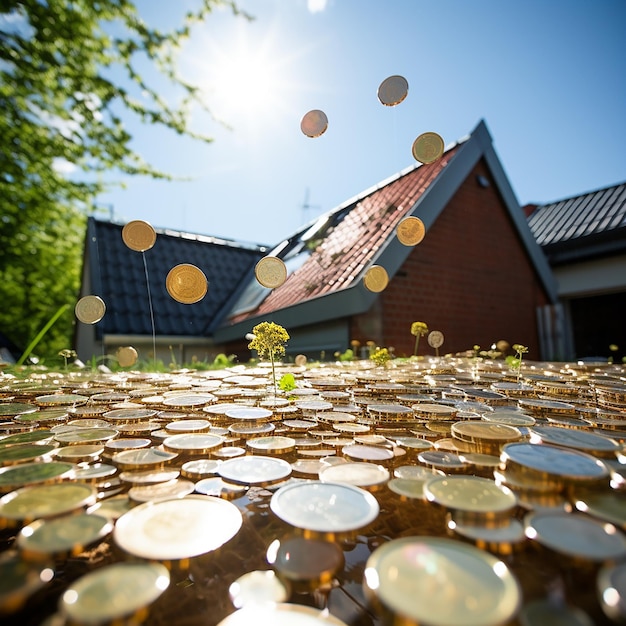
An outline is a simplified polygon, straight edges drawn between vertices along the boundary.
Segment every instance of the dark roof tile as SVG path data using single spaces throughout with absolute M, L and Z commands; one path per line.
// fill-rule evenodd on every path
M 168 230 L 157 230 L 157 238 L 154 247 L 143 253 L 132 251 L 124 243 L 121 236 L 123 225 L 89 218 L 87 245 L 89 249 L 92 292 L 103 298 L 108 309 L 102 321 L 104 334 L 152 335 L 151 299 L 155 333 L 159 335 L 177 335 L 184 336 L 209 334 L 212 327 L 220 321 L 220 313 L 239 285 L 242 279 L 266 251 L 264 246 L 246 245 L 231 241 Z M 167 291 L 165 281 L 170 268 L 181 263 L 190 263 L 202 270 L 208 281 L 208 293 L 199 303 L 183 304 L 174 300 Z

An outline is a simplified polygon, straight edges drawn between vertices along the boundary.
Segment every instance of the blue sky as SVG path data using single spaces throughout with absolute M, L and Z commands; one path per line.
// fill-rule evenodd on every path
M 231 125 L 230 131 L 199 110 L 193 114 L 193 128 L 215 138 L 209 146 L 128 120 L 136 150 L 154 165 L 188 180 L 173 182 L 127 179 L 126 187 L 101 196 L 99 203 L 121 222 L 142 218 L 156 226 L 250 242 L 275 244 L 303 224 L 415 163 L 410 150 L 414 139 L 426 130 L 439 133 L 447 145 L 467 135 L 484 118 L 519 203 L 545 203 L 626 181 L 626 3 L 622 0 L 436 0 L 240 0 L 238 5 L 257 17 L 250 23 L 222 10 L 214 12 L 205 24 L 197 27 L 179 55 L 181 74 L 203 87 L 214 113 Z M 139 0 L 138 5 L 146 22 L 164 27 L 178 22 L 183 7 L 195 5 L 193 0 L 174 2 Z M 384 107 L 377 99 L 378 85 L 390 75 L 402 75 L 409 83 L 408 97 L 396 107 Z M 311 109 L 323 109 L 330 122 L 325 134 L 308 139 L 300 130 L 300 118 Z M 164 97 L 175 98 L 164 85 Z

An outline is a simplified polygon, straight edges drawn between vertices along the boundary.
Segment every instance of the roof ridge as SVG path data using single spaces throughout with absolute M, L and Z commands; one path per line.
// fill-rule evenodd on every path
M 626 185 L 626 180 L 618 183 L 606 185 L 597 189 L 584 192 L 542 203 L 532 202 L 527 202 L 524 206 L 531 204 L 532 205 L 536 205 L 537 209 L 560 203 L 567 202 L 580 198 L 617 188 Z
M 163 235 L 205 243 L 214 243 L 220 245 L 229 245 L 233 247 L 262 251 L 270 250 L 271 245 L 252 242 L 246 242 L 229 238 L 190 232 L 167 227 L 153 227 L 157 235 Z M 123 222 L 99 219 L 90 215 L 90 218 L 101 224 L 123 227 L 129 220 Z

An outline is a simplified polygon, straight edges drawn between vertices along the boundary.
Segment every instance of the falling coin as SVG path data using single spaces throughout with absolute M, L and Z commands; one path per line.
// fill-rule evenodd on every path
M 304 115 L 301 121 L 301 131 L 307 136 L 313 138 L 321 136 L 328 128 L 328 119 L 325 113 L 320 110 L 311 110 Z
M 100 321 L 103 317 L 106 310 L 106 306 L 104 302 L 100 297 L 92 295 L 82 297 L 75 305 L 75 314 L 78 320 L 87 324 L 94 324 Z
M 424 164 L 431 164 L 442 156 L 444 149 L 444 142 L 439 134 L 432 132 L 427 132 L 418 136 L 415 140 L 412 147 L 412 154 L 416 160 Z
M 184 304 L 192 304 L 201 300 L 207 294 L 208 285 L 206 277 L 202 271 L 194 265 L 188 264 L 179 264 L 171 269 L 166 278 L 166 287 L 169 294 L 174 300 Z
M 403 77 L 398 75 L 394 75 L 383 80 L 378 89 L 378 98 L 381 103 L 386 106 L 394 106 L 402 102 L 407 97 L 408 91 L 408 81 Z
M 388 281 L 388 274 L 384 267 L 377 265 L 372 265 L 366 273 L 363 279 L 364 285 L 369 291 L 376 292 L 382 292 L 387 287 Z
M 122 367 L 129 367 L 135 364 L 137 360 L 138 356 L 136 349 L 131 346 L 125 346 L 119 348 L 116 353 L 119 365 Z
M 255 268 L 255 275 L 258 282 L 263 286 L 269 288 L 275 288 L 281 286 L 285 281 L 287 277 L 287 269 L 284 262 L 276 257 L 268 256 L 261 259 L 257 264 Z
M 421 219 L 413 216 L 410 216 L 403 219 L 397 227 L 397 236 L 399 241 L 406 246 L 413 246 L 419 244 L 423 239 L 425 235 L 425 227 Z
M 126 224 L 122 230 L 122 238 L 127 247 L 135 251 L 143 252 L 152 248 L 156 240 L 156 233 L 153 227 L 147 222 L 140 220 L 134 220 Z

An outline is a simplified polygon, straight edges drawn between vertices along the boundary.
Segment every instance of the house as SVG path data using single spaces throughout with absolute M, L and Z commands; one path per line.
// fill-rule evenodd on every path
M 121 226 L 89 219 L 81 295 L 99 294 L 108 306 L 104 319 L 91 327 L 78 322 L 77 343 L 79 356 L 124 345 L 149 353 L 155 340 L 159 356 L 172 345 L 180 354 L 178 362 L 219 352 L 237 355 L 242 362 L 251 357 L 245 337 L 260 321 L 274 321 L 289 330 L 288 357 L 301 353 L 313 358 L 330 357 L 349 348 L 352 340 L 393 348 L 397 356 L 412 355 L 415 339 L 410 332 L 413 321 L 422 321 L 445 336 L 441 354 L 463 352 L 477 344 L 486 349 L 499 340 L 527 345 L 530 359 L 554 359 L 559 343 L 557 288 L 553 273 L 516 199 L 492 143 L 486 124 L 482 120 L 468 137 L 448 147 L 441 158 L 430 164 L 416 164 L 354 197 L 305 226 L 271 249 L 171 231 L 159 231 L 154 248 L 140 254 L 126 248 L 121 237 Z M 207 273 L 210 288 L 204 300 L 190 306 L 171 300 L 164 286 L 166 273 L 177 263 L 192 263 Z M 255 266 L 264 255 L 282 258 L 288 271 L 285 283 L 272 289 L 261 286 L 255 276 Z M 403 245 L 396 236 L 398 224 L 408 216 L 419 217 L 425 228 L 425 238 L 416 246 Z M 366 289 L 363 279 L 371 265 L 383 266 L 390 280 L 380 293 Z M 436 353 L 423 340 L 419 354 Z
M 242 338 L 260 321 L 273 321 L 287 328 L 291 336 L 287 352 L 316 356 L 347 350 L 352 340 L 394 348 L 396 356 L 412 355 L 415 338 L 409 333 L 413 321 L 421 321 L 444 334 L 443 352 L 462 352 L 477 344 L 486 349 L 499 340 L 528 345 L 531 357 L 548 359 L 554 356 L 550 322 L 556 302 L 556 285 L 550 267 L 529 228 L 494 149 L 485 123 L 481 121 L 468 138 L 449 147 L 437 162 L 413 166 L 349 200 L 277 245 L 269 254 L 283 259 L 289 274 L 283 285 L 272 290 L 261 287 L 251 274 L 241 286 L 236 304 L 221 312 L 222 322 L 215 328 L 213 339 L 230 352 L 239 353 L 246 348 Z M 396 236 L 396 227 L 406 216 L 420 217 L 427 231 L 424 240 L 414 248 L 403 245 Z M 372 264 L 383 266 L 391 280 L 382 293 L 373 293 L 364 286 L 363 277 Z
M 626 232 L 626 183 L 622 183 L 542 205 L 528 205 L 524 207 L 531 231 L 546 256 L 556 280 L 559 305 L 556 309 L 562 338 L 558 356 L 563 360 L 598 357 L 603 360 L 611 357 L 616 363 L 626 356 Z
M 217 313 L 226 306 L 246 272 L 255 265 L 268 249 L 264 246 L 156 228 L 156 240 L 153 247 L 143 252 L 132 251 L 124 242 L 122 236 L 123 225 L 99 220 L 89 217 L 84 249 L 80 297 L 97 294 L 104 302 L 107 310 L 101 320 L 94 324 L 76 323 L 74 344 L 79 357 L 83 361 L 114 356 L 119 347 L 133 346 L 143 360 L 159 359 L 166 363 L 188 363 L 195 359 L 212 361 L 221 350 L 215 347 L 212 337 L 214 328 L 218 320 Z M 171 268 L 183 263 L 195 265 L 205 274 L 208 284 L 207 294 L 196 304 L 184 304 L 173 299 L 166 290 L 166 278 Z

